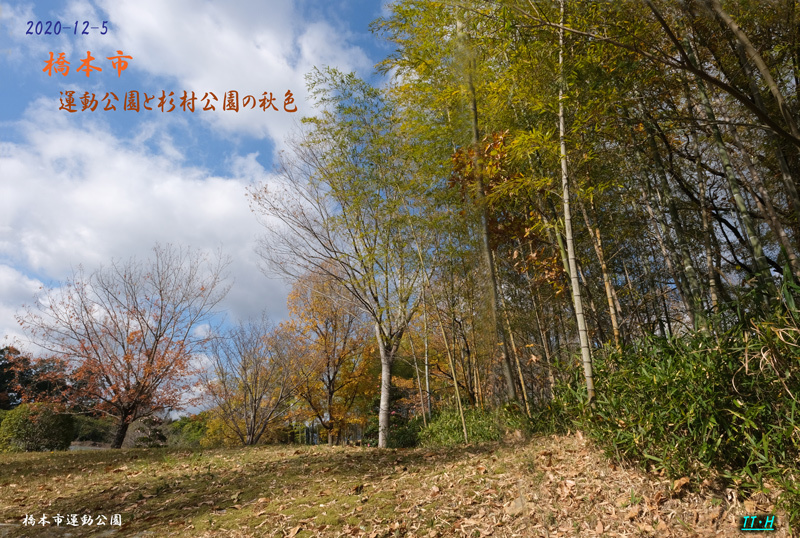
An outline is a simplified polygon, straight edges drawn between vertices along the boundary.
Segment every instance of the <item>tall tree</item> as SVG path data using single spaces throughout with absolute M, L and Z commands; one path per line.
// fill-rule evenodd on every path
M 480 234 L 486 273 L 488 274 L 488 281 L 490 305 L 490 320 L 500 338 L 503 374 L 506 382 L 506 395 L 509 400 L 516 400 L 516 390 L 512 372 L 508 341 L 509 337 L 500 320 L 499 311 L 502 299 L 499 295 L 495 256 L 489 237 L 489 218 L 485 198 L 485 185 L 480 157 L 480 133 L 477 98 L 473 77 L 476 60 L 459 20 L 457 24 L 458 39 L 461 43 L 460 54 L 464 68 L 469 107 L 469 115 L 471 122 L 471 141 L 473 152 L 472 166 L 473 174 L 476 179 L 475 191 L 478 209 L 480 213 Z
M 564 0 L 560 0 L 560 16 L 562 28 L 559 29 L 559 64 L 558 121 L 563 203 L 564 225 L 574 310 L 579 334 L 581 356 L 588 395 L 590 402 L 594 397 L 594 387 L 592 366 L 588 338 L 588 333 L 584 316 L 583 306 L 574 246 L 571 215 L 570 194 L 570 178 L 568 169 L 566 145 L 566 127 L 564 111 L 564 101 L 566 97 L 566 79 L 564 73 L 564 55 L 565 51 L 563 26 L 565 17 Z
M 405 332 L 420 303 L 420 273 L 408 222 L 422 217 L 407 209 L 417 196 L 415 183 L 397 135 L 397 125 L 392 107 L 379 90 L 349 74 L 328 69 L 314 72 L 310 80 L 310 90 L 324 110 L 319 116 L 305 120 L 307 130 L 292 145 L 291 155 L 285 157 L 280 167 L 281 187 L 263 185 L 250 190 L 253 211 L 281 223 L 267 222 L 267 233 L 261 243 L 260 253 L 270 269 L 294 277 L 307 273 L 326 275 L 340 283 L 369 317 L 373 325 L 381 361 L 381 394 L 379 412 L 379 448 L 387 447 L 392 368 Z

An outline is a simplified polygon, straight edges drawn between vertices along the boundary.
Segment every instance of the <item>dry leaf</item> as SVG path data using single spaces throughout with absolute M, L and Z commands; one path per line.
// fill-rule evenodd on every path
M 527 505 L 525 501 L 522 497 L 518 497 L 512 501 L 508 503 L 504 506 L 504 511 L 509 515 L 514 516 L 522 513 L 526 511 Z
M 651 505 L 657 509 L 657 508 L 662 500 L 662 493 L 661 491 L 657 491 L 651 500 Z
M 677 492 L 678 491 L 690 481 L 688 477 L 683 477 L 677 480 L 676 480 L 674 484 L 673 485 L 673 491 Z
M 292 529 L 289 532 L 287 536 L 287 538 L 291 538 L 297 535 L 300 530 L 301 530 L 301 526 L 297 526 Z

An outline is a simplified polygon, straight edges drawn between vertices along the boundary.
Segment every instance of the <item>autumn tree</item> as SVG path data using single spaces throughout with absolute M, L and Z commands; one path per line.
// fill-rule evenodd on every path
M 19 350 L 10 346 L 0 348 L 0 410 L 10 410 L 17 402 L 18 398 L 16 393 L 15 372 L 13 366 L 14 359 L 19 355 Z
M 328 443 L 333 444 L 335 435 L 343 428 L 347 416 L 357 399 L 370 391 L 366 385 L 370 380 L 367 374 L 370 350 L 375 348 L 368 345 L 370 333 L 367 320 L 339 281 L 326 276 L 311 273 L 295 282 L 288 300 L 289 308 L 299 335 L 304 340 L 304 352 L 296 359 L 300 370 L 300 382 L 297 395 L 303 399 L 314 417 L 328 433 Z
M 0 349 L 0 410 L 7 410 L 13 408 L 22 403 L 40 402 L 61 403 L 66 403 L 70 386 L 64 361 L 52 357 L 35 360 L 13 346 L 8 346 Z
M 117 418 L 117 427 L 112 447 L 120 449 L 131 421 L 157 413 L 180 408 L 186 404 L 185 396 L 197 382 L 197 364 L 194 356 L 207 341 L 207 325 L 213 321 L 214 309 L 228 289 L 224 282 L 225 260 L 219 257 L 212 259 L 197 251 L 167 245 L 154 247 L 150 258 L 144 261 L 133 258 L 123 262 L 117 261 L 88 274 L 80 266 L 68 281 L 59 287 L 45 290 L 17 319 L 34 344 L 67 363 L 74 397 L 88 398 L 95 402 L 96 410 Z
M 300 383 L 299 372 L 293 361 L 303 352 L 293 345 L 297 342 L 295 332 L 288 326 L 273 327 L 263 316 L 260 320 L 242 323 L 213 339 L 209 347 L 211 366 L 203 375 L 204 388 L 213 406 L 213 412 L 239 441 L 246 446 L 257 444 L 272 425 L 283 419 L 291 408 L 297 387 Z

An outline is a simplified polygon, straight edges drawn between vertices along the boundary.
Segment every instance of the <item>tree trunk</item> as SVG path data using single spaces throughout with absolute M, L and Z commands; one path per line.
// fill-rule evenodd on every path
M 604 255 L 600 230 L 599 227 L 593 229 L 590 222 L 589 217 L 584 204 L 580 201 L 580 205 L 587 229 L 592 237 L 594 248 L 600 264 L 608 306 L 609 313 L 611 321 L 614 340 L 616 349 L 621 351 L 621 342 L 619 326 L 615 307 L 611 281 Z
M 589 401 L 593 401 L 595 393 L 594 389 L 592 365 L 589 347 L 588 336 L 584 314 L 574 249 L 571 220 L 569 180 L 567 164 L 565 124 L 563 100 L 564 99 L 565 79 L 563 69 L 564 41 L 564 0 L 560 0 L 561 26 L 559 33 L 559 80 L 558 110 L 560 150 L 560 155 L 562 174 L 562 191 L 564 211 L 564 221 L 573 300 L 580 341 L 581 356 Z
M 470 101 L 470 111 L 472 142 L 474 152 L 473 161 L 474 174 L 477 179 L 476 197 L 481 215 L 481 226 L 480 230 L 484 260 L 489 277 L 490 314 L 493 330 L 501 337 L 502 368 L 506 386 L 506 396 L 508 400 L 515 400 L 517 396 L 513 377 L 508 344 L 505 332 L 498 318 L 498 287 L 493 254 L 489 240 L 488 219 L 487 209 L 485 201 L 483 176 L 480 165 L 479 130 L 476 95 L 472 77 L 471 62 L 471 55 L 467 55 L 466 75 Z
M 420 407 L 422 414 L 424 427 L 427 427 L 427 416 L 425 408 L 425 400 L 423 396 L 423 390 L 420 375 L 418 363 L 417 356 L 413 342 L 413 338 L 410 338 L 409 341 L 411 347 L 412 355 L 414 362 L 414 366 L 419 394 L 421 407 Z
M 120 449 L 126 437 L 127 432 L 130 425 L 129 419 L 129 415 L 124 415 L 120 420 L 119 424 L 118 424 L 114 439 L 111 446 L 112 449 Z
M 719 307 L 711 248 L 711 236 L 714 232 L 710 220 L 710 213 L 706 193 L 706 177 L 701 162 L 701 149 L 696 125 L 694 122 L 691 127 L 691 132 L 694 150 L 696 169 L 696 178 L 699 185 L 699 195 L 703 236 L 703 243 L 705 254 L 706 270 L 708 273 L 708 287 L 711 307 L 711 311 L 715 316 L 719 311 Z M 691 97 L 687 84 L 686 90 L 687 100 Z M 715 325 L 719 320 L 714 320 Z M 691 100 L 689 100 L 690 104 L 691 109 Z
M 656 144 L 654 129 L 650 122 L 646 122 L 645 126 L 648 133 L 648 140 L 652 150 L 655 167 L 660 181 L 661 190 L 655 192 L 663 198 L 663 204 L 669 213 L 675 235 L 676 254 L 680 256 L 682 270 L 681 274 L 687 284 L 684 291 L 695 328 L 707 332 L 707 323 L 702 301 L 702 290 L 684 236 L 683 228 L 676 208 L 675 201 L 667 177 L 665 168 Z M 664 219 L 665 236 L 669 237 L 666 227 L 666 219 Z
M 388 440 L 389 430 L 390 404 L 391 378 L 392 374 L 391 370 L 394 357 L 393 348 L 387 349 L 387 345 L 383 336 L 380 326 L 376 323 L 376 333 L 380 355 L 381 363 L 381 385 L 379 411 L 379 431 L 378 448 L 386 448 Z
M 327 397 L 328 425 L 326 428 L 328 431 L 328 445 L 331 446 L 333 445 L 333 432 L 337 423 L 334 419 L 332 410 L 333 408 L 333 401 L 334 393 L 329 390 Z
M 676 289 L 688 313 L 691 317 L 694 325 L 694 311 L 693 304 L 690 298 L 689 291 L 685 289 L 685 279 L 682 272 L 679 273 L 675 267 L 680 265 L 673 258 L 675 251 L 670 238 L 665 217 L 658 203 L 654 204 L 656 211 L 650 203 L 648 194 L 642 189 L 642 194 L 644 203 L 650 217 L 654 224 L 655 235 L 669 272 L 675 284 Z M 653 189 L 647 180 L 648 189 L 651 193 Z M 669 248 L 666 247 L 669 242 Z
M 432 411 L 429 366 L 429 343 L 427 311 L 427 305 L 424 291 L 423 293 L 423 314 L 424 346 L 424 356 L 425 378 L 425 390 L 427 406 L 427 413 L 428 417 L 431 417 Z M 423 409 L 423 413 L 425 413 L 425 409 Z
M 518 351 L 516 346 L 512 329 L 505 302 L 501 294 L 500 299 L 500 306 L 503 312 L 503 317 L 508 335 L 517 371 L 519 377 L 520 387 L 527 416 L 531 418 L 531 411 L 526 388 Z
M 446 348 L 448 360 L 453 377 L 454 386 L 458 409 L 461 420 L 465 443 L 468 443 L 468 434 L 463 409 L 461 402 L 455 368 L 455 363 L 451 349 L 445 331 L 444 325 L 439 308 L 435 308 L 436 315 L 438 320 L 442 338 Z M 426 290 L 431 293 L 434 304 L 435 306 L 437 303 L 428 275 L 424 268 L 425 267 L 419 242 L 417 240 L 416 245 L 417 252 L 422 268 L 423 282 Z M 380 439 L 380 420 L 379 422 L 379 441 Z M 423 300 L 425 295 L 425 289 L 423 292 Z M 398 348 L 394 347 L 393 353 Z M 387 425 L 388 423 L 388 411 L 387 413 Z M 383 397 L 383 386 L 382 388 L 382 399 Z

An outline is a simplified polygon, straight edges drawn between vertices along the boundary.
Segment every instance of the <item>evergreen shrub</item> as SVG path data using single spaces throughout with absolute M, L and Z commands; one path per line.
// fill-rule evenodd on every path
M 486 410 L 475 408 L 464 409 L 464 417 L 466 425 L 468 439 L 470 443 L 477 443 L 501 440 L 505 434 L 517 431 L 521 431 L 526 434 L 532 431 L 531 423 L 516 405 L 512 404 L 493 410 Z M 419 438 L 421 446 L 456 446 L 464 442 L 463 428 L 460 415 L 457 408 L 448 408 L 435 413 L 428 426 L 420 431 Z
M 116 422 L 114 418 L 110 417 L 97 417 L 82 415 L 78 415 L 74 417 L 75 429 L 75 436 L 74 441 L 83 442 L 89 442 L 109 444 L 113 442 L 116 426 Z
M 7 413 L 0 426 L 0 451 L 7 452 L 17 452 L 67 450 L 74 437 L 74 421 L 71 415 L 58 413 L 51 407 L 45 404 L 22 404 Z

